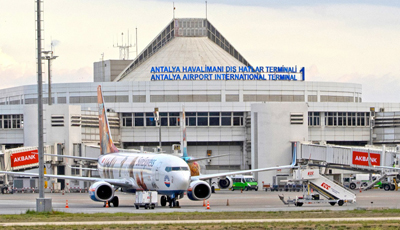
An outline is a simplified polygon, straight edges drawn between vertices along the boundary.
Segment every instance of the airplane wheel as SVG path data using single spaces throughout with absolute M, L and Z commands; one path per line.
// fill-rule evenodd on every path
M 114 207 L 118 207 L 119 205 L 119 199 L 116 195 L 112 200 L 111 202 L 112 202 Z
M 167 200 L 165 196 L 161 196 L 161 206 L 166 206 L 167 201 L 165 200 Z
M 302 202 L 295 202 L 295 206 L 301 207 L 303 204 Z

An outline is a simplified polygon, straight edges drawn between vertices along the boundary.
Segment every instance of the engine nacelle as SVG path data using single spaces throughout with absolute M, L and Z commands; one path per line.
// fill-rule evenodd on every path
M 225 177 L 227 178 L 219 179 L 218 184 L 219 188 L 222 189 L 228 189 L 232 188 L 233 182 L 231 178 L 229 177 Z
M 111 200 L 114 196 L 114 189 L 111 184 L 110 184 L 106 182 L 95 182 L 94 184 L 90 186 L 89 190 L 89 194 L 90 198 L 94 201 L 100 201 L 102 202 Z
M 187 191 L 187 195 L 190 200 L 194 200 L 194 201 L 198 200 L 202 200 L 207 199 L 211 196 L 211 189 L 210 185 L 206 182 L 202 181 L 195 181 L 191 182 L 188 190 Z

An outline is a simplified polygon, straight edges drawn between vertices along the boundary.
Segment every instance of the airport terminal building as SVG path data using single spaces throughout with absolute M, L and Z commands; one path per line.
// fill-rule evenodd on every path
M 322 144 L 358 145 L 375 144 L 400 145 L 400 103 L 370 103 L 362 101 L 362 85 L 354 83 L 316 82 L 307 81 L 307 75 L 302 68 L 294 67 L 264 67 L 263 71 L 251 65 L 207 19 L 191 18 L 173 19 L 148 45 L 134 60 L 107 60 L 94 63 L 94 82 L 52 84 L 51 97 L 52 104 L 48 105 L 48 87 L 44 85 L 44 145 L 53 146 L 59 154 L 92 157 L 100 153 L 89 150 L 88 145 L 98 144 L 97 86 L 101 85 L 109 114 L 110 124 L 114 141 L 121 148 L 151 150 L 159 145 L 161 132 L 162 151 L 173 153 L 172 146 L 182 141 L 181 120 L 183 108 L 186 114 L 188 152 L 193 158 L 225 154 L 229 155 L 200 163 L 204 173 L 285 165 L 291 162 L 292 142 L 306 142 Z M 37 85 L 26 85 L 0 90 L 0 144 L 8 148 L 37 145 Z M 74 175 L 83 173 L 70 167 L 78 164 L 74 160 L 53 161 L 55 173 Z M 159 110 L 161 127 L 157 127 L 154 117 L 155 107 Z M 271 181 L 270 177 L 281 172 L 271 172 L 261 180 Z

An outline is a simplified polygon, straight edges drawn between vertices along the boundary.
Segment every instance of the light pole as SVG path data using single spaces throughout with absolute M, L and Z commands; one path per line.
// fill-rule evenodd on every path
M 41 59 L 42 61 L 41 54 L 42 56 L 41 49 L 42 49 L 41 42 L 42 42 L 41 31 L 42 31 L 41 26 L 42 21 L 41 16 L 42 11 L 41 8 L 41 4 L 44 1 L 38 0 L 36 1 L 37 27 L 36 25 L 37 38 L 37 71 L 38 79 L 37 77 L 38 84 L 38 88 L 37 86 L 38 92 L 38 140 L 39 174 L 39 184 L 38 182 L 39 190 L 39 198 L 36 199 L 36 212 L 48 212 L 52 210 L 52 202 L 51 198 L 45 198 L 44 193 L 44 157 L 43 134 L 43 106 L 42 97 L 43 99 L 42 92 L 42 64 Z
M 159 111 L 157 107 L 154 110 L 154 118 L 156 126 L 160 127 L 159 128 L 159 147 L 158 152 L 161 152 L 161 144 L 162 146 L 161 141 L 161 123 L 159 113 Z
M 53 56 L 53 51 L 43 51 L 41 52 L 47 56 L 45 56 L 40 57 L 44 60 L 48 60 L 48 105 L 52 105 L 51 88 L 51 60 L 53 60 L 57 58 L 59 56 Z

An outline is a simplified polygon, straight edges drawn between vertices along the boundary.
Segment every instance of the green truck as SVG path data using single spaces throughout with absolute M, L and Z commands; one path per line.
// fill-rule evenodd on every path
M 253 190 L 257 191 L 258 189 L 258 183 L 254 178 L 253 176 L 239 175 L 237 176 L 232 177 L 232 179 L 233 183 L 231 191 L 238 190 L 243 190 L 247 191 L 249 190 Z

